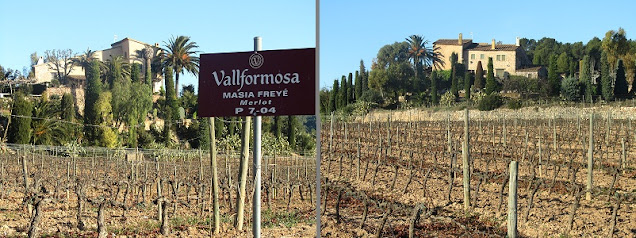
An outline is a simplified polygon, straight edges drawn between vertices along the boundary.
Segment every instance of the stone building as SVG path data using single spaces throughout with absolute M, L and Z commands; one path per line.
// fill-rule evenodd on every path
M 435 70 L 448 70 L 451 68 L 450 61 L 450 56 L 453 52 L 458 54 L 458 61 L 466 66 L 468 70 L 474 72 L 479 62 L 481 62 L 484 72 L 487 72 L 488 59 L 492 58 L 493 62 L 493 66 L 495 77 L 504 78 L 510 75 L 517 75 L 535 78 L 543 76 L 544 67 L 533 67 L 524 50 L 519 44 L 519 38 L 516 39 L 516 44 L 496 44 L 495 39 L 490 43 L 475 43 L 470 39 L 463 39 L 461 32 L 458 39 L 439 39 L 433 43 L 433 47 L 437 53 L 440 53 L 443 63 L 440 67 L 436 67 Z
M 125 38 L 112 44 L 110 49 L 98 50 L 93 53 L 92 57 L 103 62 L 110 60 L 117 56 L 123 57 L 124 61 L 130 64 L 135 63 L 139 63 L 142 67 L 142 75 L 146 72 L 147 62 L 143 50 L 147 47 L 152 50 L 150 57 L 151 61 L 160 49 L 158 42 L 152 45 L 129 38 Z M 45 63 L 42 57 L 33 67 L 36 83 L 48 83 L 56 78 L 56 69 L 52 62 Z M 85 81 L 85 72 L 81 66 L 75 65 L 70 72 L 69 77 L 81 82 Z M 153 92 L 158 92 L 163 83 L 163 78 L 159 75 L 153 75 Z

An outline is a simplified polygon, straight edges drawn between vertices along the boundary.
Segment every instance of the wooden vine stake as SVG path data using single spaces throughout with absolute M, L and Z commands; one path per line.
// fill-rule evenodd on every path
M 213 204 L 213 213 L 214 233 L 219 235 L 220 231 L 220 223 L 219 198 L 219 183 L 217 171 L 218 167 L 216 154 L 215 129 L 215 117 L 209 118 L 210 134 L 210 158 L 212 177 L 212 182 Z M 201 175 L 203 173 L 201 167 L 200 171 Z
M 508 209 L 508 223 L 507 227 L 508 231 L 507 230 L 508 237 L 513 238 L 517 237 L 517 187 L 518 161 L 511 161 L 510 166 L 509 188 Z
M 463 179 L 464 204 L 464 210 L 466 211 L 471 207 L 470 200 L 470 176 L 469 163 L 470 159 L 469 144 L 469 113 L 468 108 L 465 109 L 464 126 L 464 140 L 462 145 Z
M 593 177 L 593 162 L 594 164 L 593 157 L 593 148 L 594 144 L 593 135 L 593 126 L 594 114 L 590 114 L 589 136 L 588 158 L 588 166 L 587 181 L 586 196 L 586 200 L 590 202 L 592 194 L 591 193 L 593 182 L 592 183 Z

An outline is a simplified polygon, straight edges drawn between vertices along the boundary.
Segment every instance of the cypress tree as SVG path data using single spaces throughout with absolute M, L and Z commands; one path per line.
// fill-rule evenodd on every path
M 484 88 L 484 84 L 483 77 L 484 76 L 483 69 L 481 61 L 478 61 L 476 68 L 475 75 L 474 85 L 476 90 L 479 91 L 480 91 Z
M 296 117 L 294 116 L 288 116 L 288 140 L 289 144 L 293 151 L 296 147 L 296 130 L 295 126 L 296 122 Z
M 26 99 L 24 93 L 19 92 L 14 95 L 14 98 L 11 115 L 13 117 L 8 129 L 8 143 L 27 144 L 30 142 L 31 136 L 31 118 L 33 110 L 33 105 Z
M 595 88 L 592 84 L 591 74 L 590 69 L 590 57 L 589 55 L 585 55 L 582 60 L 581 63 L 580 71 L 579 75 L 580 75 L 579 79 L 581 83 L 585 86 L 585 99 L 590 102 L 592 102 L 592 99 L 595 94 Z
M 334 80 L 334 81 L 329 99 L 329 112 L 333 112 L 337 110 L 338 101 L 339 93 L 339 87 L 338 80 Z
M 273 133 L 277 139 L 280 139 L 282 136 L 282 125 L 280 116 L 275 116 L 274 118 Z
M 493 64 L 492 57 L 489 57 L 488 62 L 487 68 L 488 67 L 486 82 L 485 88 L 486 86 L 485 93 L 489 95 L 496 91 L 496 87 L 497 87 L 494 75 L 494 69 Z
M 614 99 L 614 95 L 612 85 L 612 80 L 610 74 L 609 65 L 607 57 L 607 54 L 604 50 L 601 55 L 601 90 L 603 98 L 607 101 L 610 101 Z
M 361 98 L 362 90 L 361 79 L 359 73 L 359 71 L 355 71 L 355 99 L 356 101 L 360 99 Z
M 430 79 L 431 77 L 431 100 L 434 105 L 436 105 L 438 104 L 437 85 L 437 76 L 436 71 L 433 71 L 431 74 Z
M 348 90 L 347 87 L 346 76 L 343 75 L 341 79 L 341 84 L 339 92 L 338 105 L 337 107 L 338 109 L 346 107 L 347 103 L 347 94 Z
M 165 121 L 164 128 L 164 137 L 166 142 L 169 142 L 171 138 L 173 120 L 175 120 L 178 118 L 177 105 L 177 101 L 175 89 L 174 85 L 173 72 L 172 67 L 165 67 L 164 76 L 165 80 L 166 96 L 164 108 Z
M 470 99 L 470 92 L 471 94 L 470 89 L 471 83 L 471 76 L 472 76 L 470 72 L 466 71 L 464 77 L 464 83 L 465 97 L 466 101 L 469 101 Z
M 451 67 L 451 92 L 455 97 L 456 99 L 458 96 L 458 66 L 457 62 L 458 60 L 458 56 L 457 54 L 453 52 L 450 57 Z
M 366 71 L 363 60 L 361 60 L 360 63 L 359 70 L 361 86 L 361 91 L 360 95 L 364 94 L 364 92 L 368 90 L 368 72 L 366 72 Z
M 353 87 L 352 74 L 353 73 L 349 73 L 347 83 L 347 105 L 353 103 L 354 98 L 355 88 Z
M 558 68 L 557 65 L 557 61 L 558 59 L 556 55 L 552 55 L 549 62 L 548 75 L 548 95 L 551 96 L 558 96 L 560 92 L 560 88 L 561 84 L 559 80 L 559 76 L 557 72 Z
M 616 73 L 616 79 L 614 87 L 614 94 L 618 97 L 623 98 L 627 96 L 628 90 L 628 85 L 627 83 L 623 61 L 619 59 L 617 68 Z
M 206 117 L 202 117 L 204 118 L 200 118 L 199 122 L 198 133 L 198 149 L 202 149 L 205 150 L 209 149 L 210 141 L 210 124 L 209 122 L 210 118 Z M 215 128 L 216 126 L 216 121 L 215 123 Z
M 130 74 L 131 76 L 131 80 L 133 83 L 140 82 L 140 69 L 141 65 L 137 63 L 133 63 L 131 66 L 131 70 Z
M 94 60 L 95 61 L 91 61 L 90 66 L 85 73 L 87 81 L 86 85 L 85 94 L 85 99 L 84 120 L 85 128 L 84 126 L 85 137 L 88 145 L 97 145 L 99 138 L 99 128 L 91 125 L 98 125 L 101 123 L 99 115 L 96 106 L 96 102 L 97 102 L 102 91 L 102 87 L 100 76 L 100 66 L 98 61 Z
M 75 115 L 75 110 L 74 106 L 73 97 L 70 93 L 64 93 L 61 100 L 61 119 L 65 121 L 69 121 L 73 123 Z

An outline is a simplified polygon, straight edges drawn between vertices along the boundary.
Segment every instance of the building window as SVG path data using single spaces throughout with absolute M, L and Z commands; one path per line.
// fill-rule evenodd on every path
M 471 60 L 475 59 L 475 54 L 471 54 Z
M 496 61 L 501 61 L 501 55 L 496 55 Z
M 501 78 L 505 77 L 504 76 L 504 71 L 505 73 L 504 69 L 495 69 L 495 76 Z
M 480 54 L 480 59 L 484 60 L 482 59 L 484 59 L 484 54 Z
M 505 55 L 501 55 L 502 61 L 505 61 Z

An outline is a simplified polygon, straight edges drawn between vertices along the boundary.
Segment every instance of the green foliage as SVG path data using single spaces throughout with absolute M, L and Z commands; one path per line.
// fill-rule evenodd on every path
M 274 136 L 277 138 L 282 138 L 282 120 L 280 116 L 274 116 L 273 131 Z
M 570 101 L 577 101 L 580 99 L 581 95 L 581 85 L 579 81 L 576 78 L 572 77 L 567 77 L 562 81 L 561 90 L 561 94 L 564 99 Z
M 296 136 L 297 138 L 296 131 L 297 127 L 296 129 L 297 120 L 295 116 L 288 116 L 287 119 L 288 124 L 287 126 L 288 132 L 287 130 L 287 135 L 288 141 L 290 145 L 292 150 L 298 149 L 296 147 Z
M 331 93 L 329 97 L 329 112 L 333 112 L 333 111 L 337 110 L 338 103 L 337 98 L 339 94 L 339 87 L 338 80 L 334 80 L 334 83 L 332 87 Z
M 72 94 L 68 93 L 64 93 L 61 100 L 61 119 L 67 121 L 74 122 L 75 118 L 75 114 L 74 101 Z
M 96 145 L 99 137 L 99 132 L 98 128 L 90 125 L 98 125 L 101 123 L 96 103 L 102 91 L 102 86 L 100 78 L 100 66 L 98 61 L 91 61 L 90 66 L 86 72 L 87 84 L 86 82 L 85 99 L 84 120 L 85 128 L 84 126 L 85 138 L 86 144 L 91 145 Z
M 452 94 L 452 92 L 448 91 L 442 95 L 440 99 L 439 103 L 441 106 L 445 106 L 449 107 L 454 105 L 455 103 L 455 95 Z
M 357 100 L 361 98 L 362 92 L 361 78 L 359 74 L 359 71 L 356 71 L 355 74 L 355 99 Z
M 474 85 L 476 89 L 476 90 L 480 91 L 484 88 L 483 69 L 481 61 L 478 61 L 475 72 L 475 76 Z
M 627 96 L 628 90 L 628 84 L 626 78 L 625 69 L 622 60 L 618 60 L 618 65 L 616 71 L 616 78 L 614 88 L 614 93 L 617 97 L 624 98 Z
M 471 73 L 467 71 L 464 76 L 464 83 L 463 81 L 464 86 L 465 96 L 466 100 L 470 100 L 471 89 L 470 89 L 472 84 L 471 82 L 472 78 L 472 74 Z
M 348 89 L 347 85 L 346 76 L 343 75 L 341 79 L 340 84 L 339 94 L 337 100 L 337 108 L 344 108 L 347 104 L 347 94 L 349 90 Z
M 494 73 L 494 71 L 492 57 L 489 57 L 488 62 L 488 68 L 486 82 L 486 88 L 485 92 L 489 95 L 496 91 L 497 84 L 495 80 Z
M 374 103 L 380 105 L 384 103 L 383 99 L 380 93 L 374 89 L 367 89 L 362 95 L 362 96 L 361 100 L 365 102 Z
M 131 66 L 131 72 L 130 74 L 131 80 L 133 83 L 138 82 L 140 82 L 141 78 L 140 77 L 141 65 L 138 63 L 133 63 Z
M 457 68 L 458 55 L 454 52 L 453 52 L 450 57 L 451 67 L 451 92 L 455 97 L 456 99 L 458 96 L 458 81 L 459 73 Z
M 346 103 L 349 104 L 353 102 L 355 95 L 354 97 L 354 92 L 355 88 L 353 86 L 352 77 L 352 73 L 349 73 L 347 81 L 347 88 L 346 99 Z
M 132 84 L 131 80 L 129 76 L 124 74 L 122 68 L 122 60 L 119 56 L 110 61 L 111 75 L 111 84 L 112 102 L 111 102 L 114 118 L 116 122 L 126 121 L 126 115 L 129 114 L 129 109 L 128 105 L 133 101 L 131 95 L 131 90 Z
M 521 108 L 522 106 L 522 101 L 518 99 L 510 99 L 512 100 L 508 100 L 507 105 L 508 108 L 511 109 L 516 110 Z
M 196 119 L 197 129 L 197 136 L 195 140 L 193 140 L 192 147 L 200 149 L 207 150 L 210 148 L 210 118 L 204 117 L 197 120 Z M 216 120 L 215 123 L 216 125 Z
M 560 78 L 557 71 L 557 59 L 556 55 L 552 55 L 549 65 L 548 72 L 548 96 L 558 96 L 558 95 L 560 91 Z
M 165 142 L 171 143 L 172 135 L 174 128 L 173 124 L 175 120 L 179 118 L 177 108 L 178 108 L 176 95 L 173 78 L 173 73 L 172 68 L 168 66 L 165 69 L 164 76 L 165 74 L 166 95 L 166 99 L 165 104 L 163 108 L 165 119 L 164 117 L 165 122 L 164 127 L 164 136 Z
M 431 74 L 431 100 L 434 105 L 437 105 L 439 100 L 438 99 L 438 92 L 437 83 L 438 79 L 436 71 L 433 71 Z
M 478 109 L 481 111 L 490 111 L 498 108 L 503 105 L 503 100 L 501 96 L 497 93 L 493 93 L 485 96 L 479 101 L 478 105 Z
M 8 129 L 8 143 L 27 144 L 30 142 L 31 134 L 31 119 L 33 108 L 32 104 L 27 100 L 25 95 L 21 93 L 16 93 L 14 96 L 14 102 L 13 102 L 11 115 L 12 117 L 11 122 Z
M 539 93 L 540 89 L 539 80 L 534 78 L 530 78 L 522 76 L 511 75 L 508 79 L 503 81 L 502 88 L 504 91 L 508 91 L 517 92 L 521 94 L 530 94 Z
M 196 42 L 190 40 L 190 36 L 178 36 L 178 37 L 170 39 L 168 43 L 165 43 L 163 50 L 159 57 L 155 57 L 162 63 L 163 68 L 170 67 L 174 70 L 176 83 L 170 84 L 174 90 L 175 99 L 178 95 L 179 79 L 180 73 L 189 72 L 194 75 L 198 75 L 199 65 L 199 57 L 196 56 L 198 52 L 196 49 L 198 46 Z
M 49 100 L 47 95 L 45 92 L 40 99 L 35 101 L 33 109 L 33 118 L 31 123 L 32 133 L 32 143 L 40 145 L 62 145 L 67 143 L 71 139 L 75 139 L 74 132 L 76 125 L 72 124 L 63 123 L 57 120 L 61 113 L 60 109 L 61 107 L 59 99 Z
M 557 61 L 557 73 L 561 74 L 570 72 L 569 71 L 570 65 L 571 60 L 569 56 L 568 56 L 566 52 L 563 52 L 558 56 Z
M 582 60 L 580 72 L 579 76 L 579 80 L 584 86 L 585 93 L 585 97 L 587 101 L 592 102 L 592 100 L 593 96 L 597 94 L 595 91 L 596 87 L 595 88 L 592 84 L 591 71 L 590 72 L 591 66 L 590 57 L 589 55 L 585 55 Z
M 607 101 L 610 101 L 614 99 L 614 92 L 612 86 L 612 79 L 610 75 L 610 68 L 608 60 L 607 54 L 604 50 L 601 55 L 601 90 L 603 98 Z
M 360 62 L 359 72 L 360 76 L 361 88 L 361 96 L 366 91 L 369 89 L 368 82 L 368 78 L 369 74 L 364 65 L 364 63 L 362 59 Z

